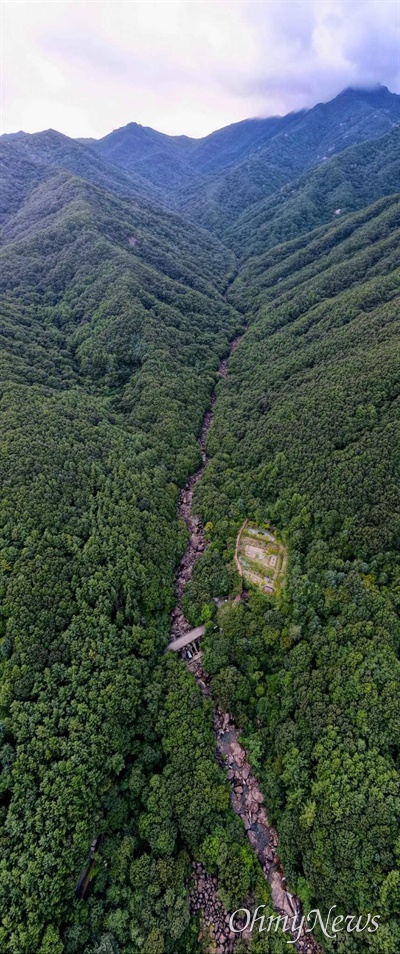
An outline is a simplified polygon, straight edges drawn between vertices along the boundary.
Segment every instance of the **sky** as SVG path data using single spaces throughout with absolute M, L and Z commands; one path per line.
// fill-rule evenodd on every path
M 100 137 L 114 129 L 133 121 L 170 133 L 199 137 L 225 125 L 252 116 L 282 115 L 332 98 L 348 85 L 370 87 L 379 83 L 400 94 L 400 0 L 143 0 L 2 0 L 1 97 L 1 132 L 36 131 L 52 127 L 71 136 Z

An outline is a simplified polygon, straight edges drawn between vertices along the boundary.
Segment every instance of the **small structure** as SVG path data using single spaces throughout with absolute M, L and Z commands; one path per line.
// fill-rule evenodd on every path
M 96 851 L 100 848 L 105 836 L 101 834 L 94 838 L 91 844 L 87 862 L 80 875 L 75 890 L 75 896 L 80 899 L 84 898 L 85 895 L 91 880 L 96 862 L 95 855 Z
M 205 626 L 203 625 L 193 629 L 171 641 L 167 646 L 165 651 L 170 651 L 180 652 L 183 658 L 190 659 L 195 658 L 200 652 L 200 641 L 205 632 Z

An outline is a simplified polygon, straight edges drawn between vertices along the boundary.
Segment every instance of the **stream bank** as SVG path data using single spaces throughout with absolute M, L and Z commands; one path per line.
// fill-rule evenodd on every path
M 213 723 L 216 740 L 216 754 L 219 761 L 225 765 L 231 789 L 231 802 L 233 810 L 242 820 L 248 837 L 271 888 L 272 903 L 276 912 L 292 922 L 297 914 L 301 920 L 302 913 L 300 900 L 288 891 L 278 852 L 278 834 L 269 823 L 264 804 L 264 798 L 248 761 L 246 752 L 239 740 L 240 731 L 229 714 L 218 708 L 214 712 Z M 175 607 L 171 615 L 170 641 L 192 630 L 184 615 L 182 601 L 185 587 L 191 578 L 196 559 L 207 547 L 203 524 L 200 518 L 192 513 L 193 492 L 207 465 L 206 439 L 213 421 L 214 391 L 212 395 L 209 408 L 204 416 L 198 442 L 200 447 L 202 462 L 200 467 L 189 479 L 179 496 L 177 510 L 178 519 L 184 519 L 189 531 L 189 543 L 177 570 L 175 581 Z M 211 877 L 198 865 L 194 865 L 194 885 L 191 902 L 193 912 L 202 912 L 204 921 L 212 931 L 215 943 L 211 949 L 221 954 L 232 954 L 236 936 L 229 928 L 229 914 L 225 911 L 217 894 L 218 885 L 216 879 Z M 200 654 L 186 663 L 203 694 L 209 696 L 208 678 L 202 667 Z M 293 945 L 302 954 L 321 954 L 321 949 L 310 933 L 303 932 Z M 228 372 L 228 358 L 220 362 L 219 375 L 226 379 Z M 236 338 L 230 344 L 230 355 L 236 349 L 246 329 Z

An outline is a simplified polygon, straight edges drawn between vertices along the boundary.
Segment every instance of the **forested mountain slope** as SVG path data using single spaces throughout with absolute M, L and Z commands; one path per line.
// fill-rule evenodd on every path
M 64 169 L 132 201 L 139 199 L 142 205 L 147 200 L 160 204 L 162 200 L 162 194 L 148 182 L 133 174 L 128 176 L 120 169 L 97 155 L 89 148 L 52 129 L 35 134 L 19 134 L 14 137 L 0 137 L 0 221 L 2 225 L 6 217 L 13 214 L 24 201 L 30 192 L 39 182 L 47 180 L 55 169 Z
M 193 173 L 190 168 L 189 158 L 197 144 L 196 140 L 183 136 L 172 137 L 133 122 L 120 129 L 115 130 L 99 140 L 92 141 L 91 146 L 96 153 L 132 174 L 138 173 L 150 181 L 166 189 L 167 193 L 193 180 Z
M 338 906 L 338 913 L 377 911 L 383 920 L 375 939 L 342 937 L 343 950 L 397 951 L 399 943 L 398 909 L 400 734 L 399 588 L 400 340 L 398 316 L 400 300 L 400 202 L 398 196 L 387 198 L 335 224 L 278 247 L 248 265 L 232 288 L 232 302 L 243 304 L 247 298 L 251 325 L 231 361 L 228 381 L 221 382 L 208 447 L 211 459 L 198 490 L 197 503 L 210 529 L 211 540 L 225 558 L 232 558 L 236 532 L 245 516 L 269 521 L 281 531 L 289 549 L 288 583 L 275 605 L 254 593 L 248 606 L 235 606 L 221 615 L 221 634 L 211 636 L 205 658 L 216 699 L 238 718 L 279 831 L 285 872 L 308 906 Z M 335 944 L 323 939 L 324 950 L 335 950 Z
M 91 144 L 92 149 L 130 172 L 138 173 L 164 189 L 169 202 L 189 217 L 220 235 L 246 209 L 275 192 L 288 181 L 297 177 L 306 169 L 325 161 L 353 144 L 381 136 L 400 121 L 400 98 L 383 87 L 373 90 L 348 89 L 328 103 L 282 117 L 248 120 L 222 129 L 196 142 L 185 137 L 170 137 L 132 123 Z
M 98 143 L 76 142 L 53 131 L 2 138 L 0 144 L 2 216 L 0 251 L 0 486 L 0 950 L 6 954 L 199 954 L 206 942 L 188 908 L 191 861 L 200 860 L 216 878 L 226 908 L 270 899 L 243 828 L 230 809 L 227 779 L 215 760 L 210 700 L 204 700 L 183 663 L 165 653 L 174 599 L 174 574 L 187 542 L 186 528 L 175 516 L 179 490 L 200 465 L 198 434 L 216 384 L 215 420 L 208 439 L 209 462 L 196 490 L 195 505 L 204 517 L 210 549 L 197 562 L 185 598 L 208 625 L 204 656 L 213 695 L 236 719 L 265 795 L 267 813 L 277 825 L 288 885 L 303 898 L 305 908 L 337 906 L 343 914 L 378 912 L 383 921 L 376 935 L 340 935 L 341 951 L 351 954 L 398 954 L 400 713 L 399 624 L 399 197 L 398 127 L 400 98 L 383 89 L 347 92 L 300 114 L 236 124 L 197 142 L 129 124 Z M 217 611 L 213 598 L 237 590 L 233 557 L 236 534 L 245 517 L 272 522 L 288 547 L 287 583 L 273 600 L 253 590 L 249 600 Z M 105 834 L 84 902 L 74 895 L 94 837 Z M 255 939 L 254 954 L 283 954 L 287 941 L 276 934 Z M 223 380 L 216 376 L 234 338 L 247 327 Z M 323 950 L 337 949 L 325 938 Z
M 134 123 L 113 131 L 98 141 L 92 140 L 91 145 L 94 151 L 126 170 L 134 173 L 138 172 L 146 178 L 165 188 L 167 193 L 179 192 L 188 184 L 195 188 L 199 180 L 210 174 L 218 174 L 250 155 L 270 140 L 279 132 L 289 129 L 303 113 L 294 113 L 287 116 L 264 119 L 249 119 L 223 128 L 199 140 L 183 136 L 172 137 Z
M 236 869 L 221 862 L 221 881 L 233 903 L 247 888 L 253 862 L 240 828 L 230 817 L 225 780 L 215 763 L 208 709 L 177 660 L 160 656 L 168 637 L 174 570 L 187 536 L 175 519 L 177 489 L 199 462 L 195 437 L 208 402 L 219 358 L 240 326 L 240 317 L 220 295 L 232 265 L 232 255 L 211 238 L 171 215 L 151 215 L 80 179 L 59 171 L 32 191 L 27 202 L 8 223 L 1 251 L 2 324 L 0 569 L 1 573 L 1 903 L 0 951 L 51 954 L 89 950 L 131 951 L 162 944 L 166 951 L 196 950 L 196 928 L 189 916 L 188 883 L 191 856 L 202 857 L 202 844 L 216 829 L 237 856 Z M 74 898 L 74 889 L 94 836 L 107 833 L 95 887 L 86 903 Z M 157 900 L 150 911 L 142 901 L 150 891 Z
M 288 129 L 283 128 L 263 146 L 250 153 L 238 164 L 202 185 L 199 192 L 191 193 L 190 188 L 183 192 L 179 201 L 179 207 L 185 214 L 221 235 L 227 227 L 237 219 L 239 215 L 255 203 L 272 194 L 285 183 L 295 178 L 303 171 L 326 160 L 355 143 L 381 136 L 400 121 L 400 97 L 383 88 L 374 91 L 346 90 L 328 104 L 320 104 L 298 116 Z
M 242 261 L 261 254 L 271 248 L 307 232 L 319 225 L 324 224 L 370 203 L 376 198 L 400 191 L 400 124 L 384 137 L 356 145 L 334 157 L 299 179 L 286 185 L 269 199 L 253 207 L 242 215 L 232 228 L 225 233 L 224 239 L 228 246 L 236 248 Z

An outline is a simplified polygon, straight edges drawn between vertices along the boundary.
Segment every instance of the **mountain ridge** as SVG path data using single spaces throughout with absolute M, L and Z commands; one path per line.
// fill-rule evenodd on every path
M 33 134 L 17 133 L 0 137 L 0 149 L 16 149 L 16 158 L 62 167 L 104 185 L 114 182 L 114 191 L 173 208 L 202 226 L 216 232 L 220 237 L 244 212 L 314 165 L 319 165 L 350 146 L 366 139 L 379 138 L 400 121 L 400 96 L 383 87 L 370 90 L 349 87 L 328 103 L 319 103 L 309 109 L 290 113 L 285 116 L 247 119 L 220 129 L 198 140 L 185 136 L 169 136 L 134 122 L 115 130 L 98 140 L 72 139 L 52 129 Z
M 347 88 L 327 103 L 318 103 L 309 109 L 274 117 L 247 119 L 220 129 L 198 140 L 181 137 L 170 137 L 151 129 L 132 123 L 113 131 L 93 144 L 93 149 L 128 170 L 138 170 L 172 194 L 178 190 L 180 207 L 188 210 L 182 190 L 182 182 L 188 197 L 200 187 L 221 188 L 224 184 L 224 178 L 218 186 L 218 176 L 231 174 L 226 188 L 236 190 L 231 181 L 232 175 L 242 176 L 244 171 L 243 163 L 251 162 L 264 171 L 282 161 L 282 154 L 287 161 L 287 150 L 278 147 L 283 138 L 295 138 L 297 161 L 289 163 L 289 174 L 296 169 L 302 170 L 312 163 L 323 161 L 325 151 L 339 151 L 355 141 L 381 135 L 389 129 L 392 121 L 400 122 L 400 96 L 382 86 L 372 90 Z M 193 215 L 203 214 L 193 195 Z M 178 165 L 172 177 L 170 168 L 172 157 Z M 332 145 L 332 139 L 336 134 L 338 141 Z
M 400 123 L 382 137 L 354 145 L 294 179 L 269 198 L 244 211 L 223 237 L 226 243 L 241 253 L 243 259 L 251 258 L 331 220 L 336 216 L 344 216 L 381 196 L 400 191 Z
M 0 950 L 14 954 L 198 954 L 204 939 L 190 903 L 193 863 L 204 865 L 228 912 L 251 897 L 274 915 L 252 844 L 231 808 L 229 783 L 216 761 L 211 706 L 218 705 L 236 719 L 270 820 L 278 834 L 287 888 L 302 901 L 304 911 L 377 912 L 382 924 L 374 939 L 343 935 L 346 954 L 398 953 L 400 719 L 399 600 L 399 283 L 400 191 L 398 103 L 395 93 L 349 89 L 330 103 L 284 117 L 233 124 L 192 145 L 131 123 L 128 169 L 97 152 L 92 142 L 75 141 L 54 130 L 0 139 L 2 222 L 0 250 L 0 482 Z M 280 533 L 288 554 L 285 585 L 272 597 L 252 589 L 240 600 L 234 560 L 237 533 L 246 518 Z M 176 597 L 177 566 L 184 581 L 188 540 L 187 511 L 193 514 L 195 562 L 183 596 L 191 625 L 206 629 L 202 646 L 210 696 L 203 696 L 182 661 L 166 649 Z M 253 939 L 254 954 L 285 954 L 288 937 L 277 933 Z M 202 458 L 197 435 L 206 433 L 207 466 L 198 481 Z M 336 954 L 337 942 L 319 936 L 324 954 Z M 80 873 L 87 874 L 84 898 L 75 893 Z

